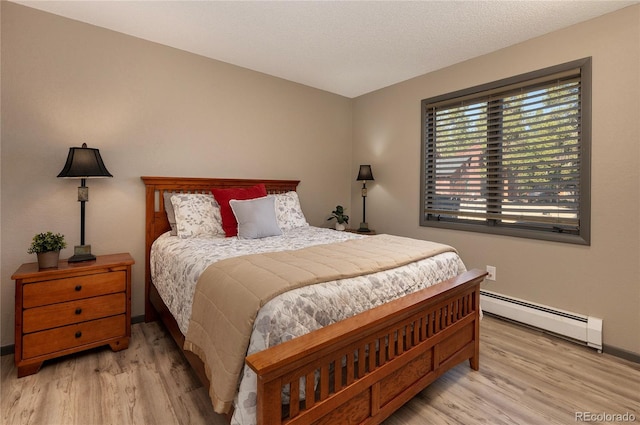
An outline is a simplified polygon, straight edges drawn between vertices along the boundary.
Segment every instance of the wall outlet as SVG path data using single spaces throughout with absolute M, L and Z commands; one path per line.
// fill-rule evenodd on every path
M 488 274 L 486 277 L 487 280 L 495 281 L 496 279 L 496 267 L 487 265 L 486 268 L 486 270 Z

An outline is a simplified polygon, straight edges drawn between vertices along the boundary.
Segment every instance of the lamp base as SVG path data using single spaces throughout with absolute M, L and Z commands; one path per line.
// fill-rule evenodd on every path
M 368 228 L 368 223 L 364 222 L 362 222 L 361 221 L 360 226 L 357 230 L 357 232 L 363 233 L 367 233 L 372 231 Z
M 70 263 L 88 261 L 94 260 L 97 258 L 91 254 L 91 245 L 79 245 L 74 247 L 74 255 L 66 260 Z

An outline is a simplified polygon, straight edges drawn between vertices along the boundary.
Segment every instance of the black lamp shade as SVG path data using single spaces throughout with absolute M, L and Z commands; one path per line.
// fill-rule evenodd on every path
M 71 147 L 65 164 L 62 170 L 57 177 L 68 178 L 82 178 L 113 177 L 106 168 L 102 160 L 99 150 L 87 147 L 86 143 L 83 143 L 82 147 Z
M 357 181 L 370 181 L 374 180 L 374 178 L 372 174 L 372 170 L 370 165 L 360 165 Z

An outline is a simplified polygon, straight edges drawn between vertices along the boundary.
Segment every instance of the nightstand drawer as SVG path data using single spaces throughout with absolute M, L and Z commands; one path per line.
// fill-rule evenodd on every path
M 116 272 L 92 274 L 76 277 L 25 284 L 23 288 L 23 308 L 27 308 L 40 306 L 80 299 L 113 293 L 122 292 L 126 290 L 127 275 L 125 271 Z
M 24 310 L 23 317 L 23 333 L 29 333 L 66 325 L 83 322 L 125 313 L 126 305 L 126 296 L 124 292 L 81 300 L 49 305 Z
M 23 340 L 23 349 L 22 358 L 27 359 L 100 341 L 127 335 L 126 328 L 126 316 L 123 314 L 116 316 L 82 323 L 24 335 Z

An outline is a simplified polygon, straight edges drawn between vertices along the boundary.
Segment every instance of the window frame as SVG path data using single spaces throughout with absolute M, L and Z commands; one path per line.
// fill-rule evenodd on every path
M 591 211 L 591 163 L 592 79 L 592 58 L 588 57 L 526 73 L 473 87 L 421 100 L 421 170 L 419 219 L 421 227 L 429 227 L 476 232 L 583 245 L 590 245 Z M 571 234 L 531 228 L 519 228 L 506 225 L 497 225 L 488 219 L 477 223 L 455 219 L 444 221 L 429 219 L 426 213 L 427 165 L 427 106 L 463 97 L 480 96 L 484 93 L 498 90 L 505 87 L 522 84 L 571 70 L 580 68 L 581 91 L 580 98 L 581 121 L 580 126 L 580 195 L 578 211 L 579 227 L 577 234 Z

